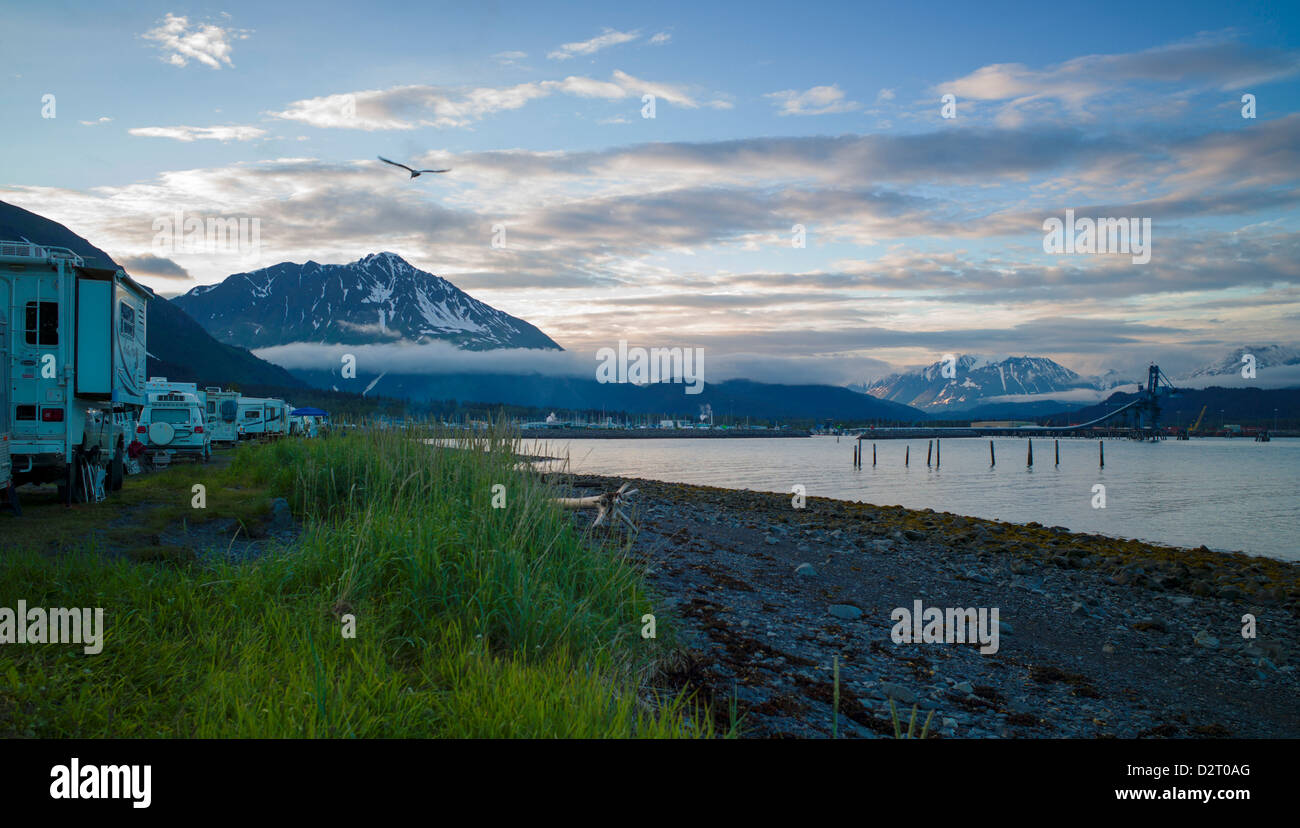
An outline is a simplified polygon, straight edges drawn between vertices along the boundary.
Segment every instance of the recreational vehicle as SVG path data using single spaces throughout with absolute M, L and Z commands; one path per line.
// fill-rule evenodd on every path
M 206 387 L 206 418 L 213 443 L 235 443 L 238 438 L 238 412 L 239 392 L 223 390 L 215 387 Z
M 86 266 L 84 259 L 66 248 L 46 247 L 24 241 L 0 243 L 0 399 L 10 431 L 11 474 L 16 485 L 57 482 L 66 502 L 101 499 L 106 489 L 120 487 L 128 432 L 126 426 L 145 403 L 146 343 L 146 305 L 152 293 L 121 270 Z
M 145 385 L 146 393 L 176 392 L 193 394 L 202 402 L 206 402 L 206 391 L 200 391 L 196 383 L 176 382 L 170 381 L 164 377 L 150 377 Z
M 238 401 L 238 423 L 237 430 L 240 439 L 265 439 L 277 437 L 288 433 L 288 424 L 287 407 L 282 400 L 270 398 L 240 397 Z
M 204 408 L 196 394 L 187 391 L 164 390 L 149 392 L 149 401 L 142 411 L 136 430 L 136 438 L 145 446 L 145 450 L 155 464 L 167 464 L 174 455 L 190 456 L 207 461 L 210 457 L 210 435 L 205 426 Z

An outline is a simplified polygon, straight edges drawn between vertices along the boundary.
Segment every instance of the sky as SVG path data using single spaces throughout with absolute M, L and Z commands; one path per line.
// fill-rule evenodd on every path
M 765 381 L 854 383 L 958 353 L 1046 355 L 1085 375 L 1115 368 L 1138 378 L 1152 360 L 1176 376 L 1244 345 L 1300 341 L 1300 5 L 1277 3 L 646 3 L 64 3 L 7 2 L 0 31 L 0 198 L 70 226 L 164 296 L 282 261 L 342 263 L 387 250 L 534 325 L 579 355 L 618 345 L 703 347 L 712 365 Z M 1126 252 L 1048 252 L 1045 221 L 1079 217 L 1150 220 L 1149 261 Z M 158 221 L 180 217 L 258 220 L 257 250 L 192 251 L 158 245 Z M 377 155 L 422 168 L 451 167 L 413 180 Z

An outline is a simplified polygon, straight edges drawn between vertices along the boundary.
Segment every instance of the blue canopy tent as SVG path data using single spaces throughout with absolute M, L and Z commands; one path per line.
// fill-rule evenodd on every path
M 296 408 L 290 412 L 291 416 L 316 416 L 321 417 L 328 416 L 327 412 L 321 409 L 312 407 Z

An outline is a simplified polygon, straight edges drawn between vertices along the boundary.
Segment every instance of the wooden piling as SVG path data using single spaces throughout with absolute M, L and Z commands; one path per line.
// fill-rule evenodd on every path
M 996 465 L 994 443 L 991 438 L 989 442 L 990 456 L 990 462 L 992 468 Z
M 1028 445 L 1027 466 L 1031 468 L 1033 464 L 1032 441 L 1032 437 L 1028 441 Z
M 928 441 L 927 446 L 927 466 L 928 468 L 931 464 L 933 445 L 933 441 Z
M 936 439 L 935 442 L 935 468 L 938 469 L 941 461 L 941 453 L 940 440 Z
M 874 442 L 873 444 L 873 467 L 875 467 L 876 463 L 876 446 Z
M 1099 440 L 1099 467 L 1104 469 L 1104 441 Z
M 1059 466 L 1059 440 L 1054 440 L 1055 448 L 1055 465 Z
M 905 448 L 905 467 L 909 465 L 910 461 L 910 445 Z

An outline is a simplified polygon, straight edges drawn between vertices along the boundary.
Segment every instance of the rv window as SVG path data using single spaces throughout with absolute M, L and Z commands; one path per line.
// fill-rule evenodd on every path
M 250 409 L 245 411 L 245 419 L 251 420 L 260 418 L 261 412 L 257 410 Z
M 152 408 L 150 416 L 152 422 L 165 422 L 173 424 L 188 424 L 190 421 L 190 410 L 186 408 Z
M 38 344 L 42 346 L 58 346 L 58 303 L 41 301 L 39 305 L 39 319 L 38 314 L 37 302 L 26 302 L 25 335 L 26 344 Z M 37 340 L 39 331 L 39 344 Z
M 214 401 L 207 401 L 207 414 L 214 414 L 216 410 L 216 405 Z
M 134 337 L 135 329 L 135 310 L 124 301 L 119 303 L 120 307 L 120 333 L 125 336 L 130 337 Z

